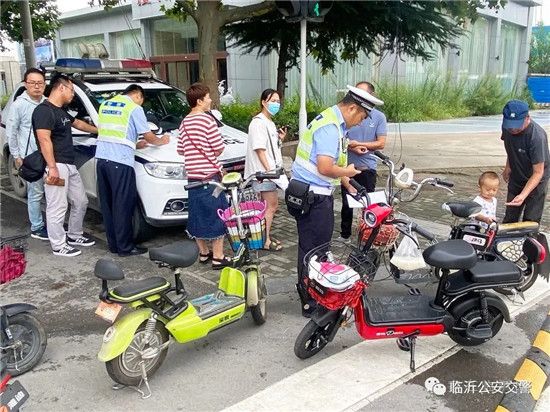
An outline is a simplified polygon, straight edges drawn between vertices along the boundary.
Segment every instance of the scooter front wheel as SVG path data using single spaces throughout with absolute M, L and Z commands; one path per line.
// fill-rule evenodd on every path
M 9 318 L 9 328 L 16 346 L 6 350 L 7 356 L 7 372 L 12 376 L 18 376 L 32 369 L 40 360 L 45 350 L 47 343 L 47 336 L 43 327 L 37 319 L 32 315 L 28 313 L 20 313 Z
M 254 321 L 257 325 L 261 325 L 265 323 L 266 319 L 266 303 L 267 293 L 264 276 L 258 275 L 256 282 L 258 301 L 256 305 L 250 307 L 251 314 Z
M 324 326 L 320 326 L 312 320 L 308 322 L 297 337 L 294 347 L 294 351 L 296 356 L 301 359 L 306 359 L 313 356 L 319 352 L 328 344 L 330 335 L 335 327 L 338 327 L 336 318 Z
M 154 374 L 163 362 L 167 354 L 167 346 L 161 349 L 162 345 L 169 340 L 169 334 L 162 322 L 157 321 L 154 329 L 146 344 L 146 322 L 141 325 L 136 331 L 130 344 L 123 353 L 106 363 L 106 368 L 108 373 L 112 380 L 122 385 L 129 386 L 138 386 L 142 379 L 143 374 L 142 367 L 142 363 L 145 367 L 145 371 L 148 377 Z

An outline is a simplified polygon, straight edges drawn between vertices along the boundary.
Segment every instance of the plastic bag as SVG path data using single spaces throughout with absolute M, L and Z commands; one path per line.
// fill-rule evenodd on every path
M 418 240 L 415 234 L 413 232 L 412 236 L 414 240 L 408 236 L 404 236 L 390 261 L 390 263 L 402 270 L 409 271 L 425 268 L 426 264 L 422 256 L 422 252 L 418 246 Z

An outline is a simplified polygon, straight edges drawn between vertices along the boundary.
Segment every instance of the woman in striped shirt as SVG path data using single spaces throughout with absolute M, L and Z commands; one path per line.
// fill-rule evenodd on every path
M 215 119 L 206 112 L 210 110 L 212 101 L 210 97 L 208 87 L 199 83 L 194 83 L 186 92 L 187 101 L 192 109 L 190 113 L 182 120 L 179 131 L 180 136 L 177 148 L 178 154 L 183 155 L 185 159 L 185 167 L 189 183 L 207 180 L 221 180 L 221 165 L 218 159 L 224 149 L 224 144 Z M 225 226 L 217 214 L 217 209 L 224 209 L 229 206 L 224 195 L 216 197 L 211 196 L 214 189 L 212 185 L 188 190 L 188 216 L 187 231 L 190 237 L 196 240 L 200 251 L 199 262 L 204 264 L 212 260 L 212 269 L 218 269 L 231 265 L 231 260 L 224 256 L 223 249 Z M 212 250 L 208 249 L 210 240 L 212 245 Z

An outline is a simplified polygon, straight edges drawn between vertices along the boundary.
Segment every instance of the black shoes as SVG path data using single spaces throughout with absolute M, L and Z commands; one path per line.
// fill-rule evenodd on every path
M 118 253 L 119 256 L 122 257 L 132 256 L 144 254 L 148 252 L 148 250 L 147 248 L 135 246 L 131 251 L 123 253 Z

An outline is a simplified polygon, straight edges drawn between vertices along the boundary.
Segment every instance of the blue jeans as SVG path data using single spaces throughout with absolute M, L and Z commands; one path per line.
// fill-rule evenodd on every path
M 44 222 L 41 209 L 41 202 L 44 196 L 44 186 L 43 179 L 31 183 L 27 182 L 28 211 L 29 219 L 31 223 L 31 231 L 35 231 L 40 229 L 44 227 Z

